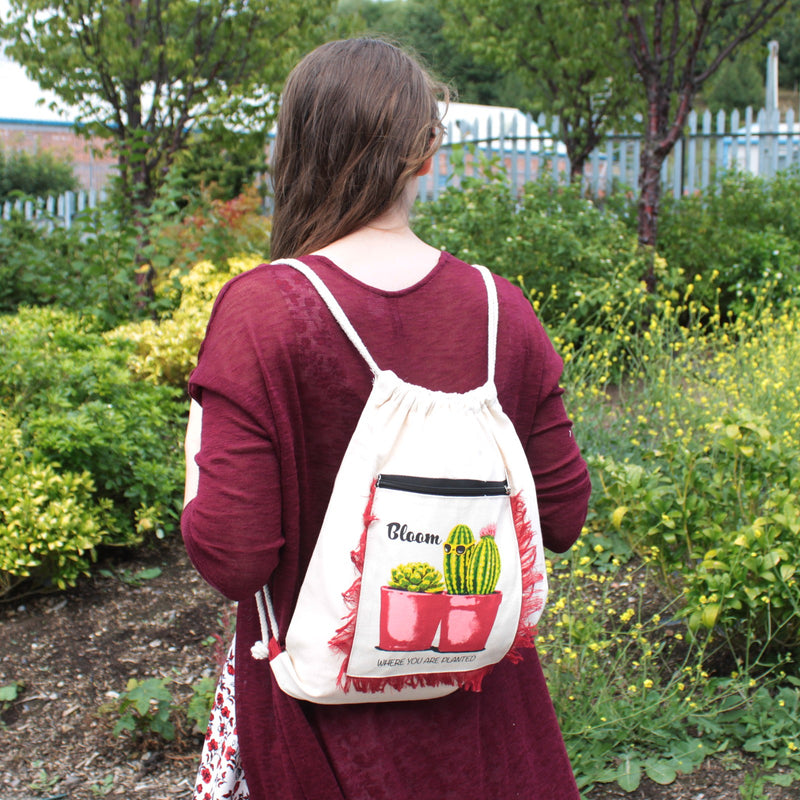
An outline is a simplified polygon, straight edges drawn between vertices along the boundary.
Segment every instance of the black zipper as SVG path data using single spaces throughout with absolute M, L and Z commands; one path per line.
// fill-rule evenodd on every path
M 507 481 L 489 481 L 465 479 L 431 478 L 397 475 L 380 474 L 377 480 L 377 487 L 430 495 L 468 497 L 508 495 L 509 489 Z

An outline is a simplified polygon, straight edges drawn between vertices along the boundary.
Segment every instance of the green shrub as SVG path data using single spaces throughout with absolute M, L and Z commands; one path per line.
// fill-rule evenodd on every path
M 615 530 L 642 553 L 657 549 L 662 582 L 683 599 L 682 615 L 694 632 L 706 627 L 727 638 L 740 659 L 748 663 L 761 652 L 800 651 L 800 588 L 794 572 L 800 560 L 800 394 L 793 366 L 800 362 L 799 311 L 792 307 L 740 313 L 735 325 L 722 325 L 714 331 L 695 329 L 670 337 L 656 317 L 639 342 L 650 341 L 650 353 L 642 353 L 636 383 L 621 388 L 619 401 L 604 418 L 605 441 L 591 456 L 596 476 L 590 527 L 599 531 Z M 672 331 L 683 330 L 673 318 Z
M 114 735 L 119 736 L 124 730 L 139 736 L 146 736 L 151 733 L 159 736 L 166 741 L 172 741 L 175 737 L 175 726 L 171 718 L 175 708 L 171 692 L 167 687 L 168 679 L 152 678 L 142 681 L 132 678 L 127 682 L 126 691 L 119 696 L 118 719 L 113 730 Z
M 115 714 L 118 718 L 113 729 L 114 736 L 119 736 L 125 731 L 139 739 L 149 739 L 154 735 L 166 742 L 176 740 L 176 734 L 187 733 L 187 721 L 196 732 L 205 733 L 216 692 L 216 682 L 207 675 L 188 687 L 191 693 L 187 700 L 186 695 L 176 697 L 168 686 L 177 682 L 164 678 L 150 678 L 142 681 L 132 678 L 127 682 L 126 691 L 121 693 L 116 707 L 105 705 L 105 709 Z
M 73 226 L 67 229 L 44 214 L 36 220 L 27 220 L 17 211 L 0 226 L 0 312 L 14 311 L 19 304 L 68 307 L 84 317 L 93 318 L 98 326 L 111 327 L 127 319 L 139 317 L 149 312 L 136 283 L 135 247 L 137 230 L 126 224 L 105 205 L 83 212 L 73 222 Z
M 26 220 L 21 213 L 15 212 L 0 224 L 0 312 L 13 311 L 20 303 L 33 304 L 41 303 L 50 296 L 50 264 L 56 261 L 56 269 L 61 266 L 57 251 L 47 253 L 54 242 L 32 222 Z M 32 265 L 42 265 L 40 269 L 32 269 Z
M 70 309 L 95 320 L 97 327 L 110 329 L 126 322 L 169 313 L 179 305 L 182 291 L 180 279 L 194 264 L 205 259 L 222 264 L 233 254 L 251 254 L 261 262 L 269 249 L 269 221 L 259 214 L 259 197 L 251 190 L 227 202 L 201 195 L 187 199 L 168 186 L 138 225 L 126 218 L 109 202 L 77 214 L 68 230 L 44 213 L 35 221 L 28 221 L 17 211 L 0 226 L 0 312 L 11 312 L 19 305 L 53 305 Z M 149 263 L 156 271 L 156 300 L 144 297 L 138 278 Z
M 605 212 L 581 195 L 579 186 L 558 186 L 548 180 L 527 184 L 518 197 L 513 193 L 505 176 L 501 171 L 493 180 L 485 181 L 475 178 L 462 179 L 460 187 L 450 187 L 435 201 L 417 205 L 414 223 L 415 230 L 423 239 L 468 261 L 483 263 L 511 280 L 521 280 L 531 291 L 533 299 L 551 298 L 555 286 L 557 299 L 549 304 L 553 313 L 568 310 L 575 291 L 585 291 L 584 281 L 608 275 L 609 271 L 638 259 L 635 236 L 615 214 Z M 641 273 L 640 278 L 644 275 L 644 264 L 640 264 Z
M 182 396 L 173 389 L 135 381 L 126 364 L 132 348 L 123 342 L 108 344 L 76 315 L 62 310 L 22 307 L 15 316 L 0 317 L 0 405 L 20 420 L 23 447 L 33 449 L 44 459 L 59 465 L 59 470 L 91 474 L 96 498 L 112 501 L 104 544 L 129 544 L 146 531 L 164 532 L 173 529 L 179 515 L 182 453 L 180 441 L 184 407 L 175 400 Z
M 51 152 L 42 152 L 31 154 L 21 151 L 13 151 L 6 153 L 0 148 L 0 203 L 12 198 L 17 194 L 39 198 L 75 190 L 79 187 L 71 162 L 55 157 Z
M 218 269 L 209 261 L 200 262 L 188 273 L 179 277 L 181 303 L 176 310 L 159 321 L 147 320 L 128 323 L 107 333 L 105 339 L 110 342 L 120 341 L 133 343 L 135 347 L 129 357 L 128 363 L 133 374 L 151 382 L 185 388 L 189 374 L 195 363 L 214 301 L 222 286 L 235 275 L 252 268 L 260 263 L 260 259 L 240 257 L 226 260 L 227 269 Z
M 87 574 L 97 546 L 105 537 L 110 501 L 94 499 L 94 484 L 88 472 L 59 471 L 59 465 L 41 461 L 38 453 L 23 446 L 23 433 L 10 416 L 0 409 L 0 598 L 24 581 L 33 580 L 42 585 L 51 581 L 61 589 L 73 584 L 79 575 Z
M 800 285 L 800 221 L 796 212 L 797 197 L 800 192 L 800 174 L 786 171 L 769 181 L 742 173 L 730 173 L 717 183 L 714 191 L 677 200 L 668 197 L 664 199 L 659 222 L 659 251 L 673 268 L 680 270 L 690 279 L 699 274 L 704 283 L 697 282 L 697 299 L 709 305 L 719 304 L 723 317 L 729 311 L 737 313 L 753 301 L 763 287 L 770 286 L 774 299 L 795 296 Z M 719 297 L 708 294 L 714 272 L 720 274 Z
M 177 187 L 174 177 L 165 186 L 144 220 L 147 236 L 147 240 L 139 255 L 155 269 L 156 310 L 161 314 L 174 310 L 180 301 L 182 290 L 179 280 L 201 260 L 223 265 L 230 257 L 256 258 L 258 262 L 265 261 L 269 250 L 270 220 L 261 214 L 261 200 L 255 188 L 250 186 L 241 194 L 229 200 L 217 199 L 209 189 L 199 189 L 189 194 Z

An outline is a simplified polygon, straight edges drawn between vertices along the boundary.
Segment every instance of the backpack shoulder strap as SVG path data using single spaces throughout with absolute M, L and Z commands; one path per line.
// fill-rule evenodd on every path
M 367 363 L 374 375 L 378 375 L 381 371 L 336 299 L 322 280 L 311 268 L 297 259 L 286 258 L 271 263 L 288 265 L 300 272 L 310 281 L 348 338 Z M 494 386 L 498 321 L 499 316 L 497 291 L 492 274 L 484 265 L 472 265 L 480 272 L 486 287 L 488 303 L 488 350 L 487 385 Z
M 488 308 L 488 352 L 487 385 L 493 386 L 495 377 L 496 354 L 499 314 L 499 306 L 496 286 L 492 274 L 485 266 L 474 264 L 473 266 L 481 273 L 487 290 Z

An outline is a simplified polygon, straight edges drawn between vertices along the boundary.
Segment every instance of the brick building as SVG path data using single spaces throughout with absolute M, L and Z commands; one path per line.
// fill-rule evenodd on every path
M 30 153 L 48 151 L 58 158 L 65 158 L 72 161 L 75 173 L 81 187 L 89 191 L 102 189 L 116 168 L 115 159 L 103 150 L 104 141 L 96 137 L 88 139 L 76 132 L 74 124 L 74 111 L 67 108 L 61 113 L 48 107 L 57 99 L 52 93 L 44 91 L 33 81 L 26 76 L 22 67 L 9 59 L 0 50 L 0 147 L 6 152 L 21 150 Z

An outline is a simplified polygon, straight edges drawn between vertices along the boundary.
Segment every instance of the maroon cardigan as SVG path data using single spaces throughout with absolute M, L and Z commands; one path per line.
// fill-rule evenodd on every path
M 188 553 L 201 575 L 227 597 L 239 601 L 236 640 L 236 713 L 242 760 L 252 799 L 367 800 L 416 798 L 575 800 L 579 797 L 535 649 L 527 650 L 522 664 L 500 663 L 484 681 L 481 693 L 462 691 L 431 701 L 323 706 L 296 701 L 278 690 L 266 662 L 253 659 L 248 650 L 260 635 L 253 593 L 269 580 L 280 628 L 285 632 L 323 518 L 337 469 L 371 387 L 371 373 L 306 279 L 289 267 L 266 265 L 234 278 L 218 296 L 189 390 L 203 407 L 202 444 L 197 460 L 200 471 L 198 495 L 183 512 L 182 527 Z M 322 257 L 303 258 L 329 286 L 380 367 L 392 370 L 407 381 L 446 392 L 464 392 L 486 382 L 487 297 L 480 273 L 445 252 L 434 269 L 420 282 L 402 291 L 382 291 L 359 282 Z M 562 364 L 521 290 L 496 277 L 500 306 L 496 376 L 499 399 L 526 448 L 536 483 L 545 546 L 559 553 L 571 548 L 584 522 L 591 486 L 563 406 L 559 384 Z

